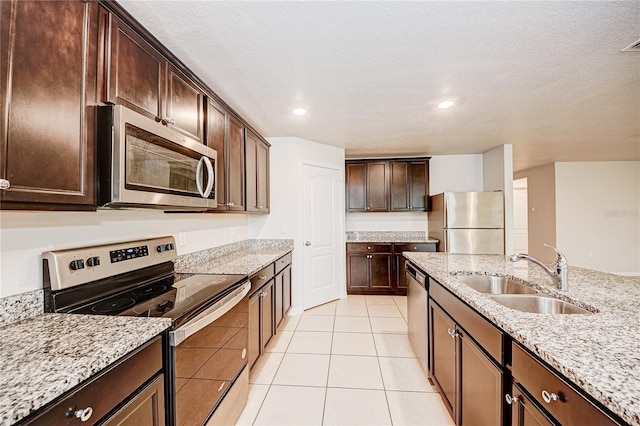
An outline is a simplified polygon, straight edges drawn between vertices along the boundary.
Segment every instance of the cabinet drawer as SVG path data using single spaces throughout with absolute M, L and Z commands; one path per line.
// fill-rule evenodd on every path
M 410 252 L 436 252 L 436 243 L 418 243 L 408 244 L 410 243 L 404 244 L 394 244 L 394 253 L 401 253 L 405 251 Z
M 255 274 L 251 278 L 251 283 L 252 291 L 256 290 L 266 283 L 275 275 L 275 271 L 274 264 L 272 263 Z
M 110 369 L 104 372 L 70 395 L 61 400 L 52 407 L 43 409 L 43 413 L 25 424 L 32 425 L 74 425 L 83 423 L 79 419 L 72 417 L 67 417 L 66 413 L 71 409 L 80 410 L 91 407 L 93 412 L 90 418 L 92 422 L 99 420 L 131 395 L 141 386 L 162 369 L 162 349 L 161 338 L 158 337 L 145 347 Z
M 571 388 L 566 382 L 540 363 L 517 344 L 512 343 L 512 373 L 515 382 L 519 383 L 535 398 L 539 405 L 545 409 L 562 424 L 573 425 L 587 424 L 608 425 L 618 424 L 605 414 L 597 407 Z M 542 395 L 543 391 L 557 395 L 558 399 L 549 403 L 545 403 Z
M 504 365 L 504 353 L 503 349 L 504 333 L 497 328 L 433 279 L 429 279 L 429 296 L 441 306 L 451 317 L 455 318 L 456 322 L 490 355 L 496 360 L 499 365 Z
M 380 243 L 347 243 L 347 253 L 371 253 L 378 252 L 391 253 L 392 248 L 390 243 L 378 244 Z
M 275 272 L 278 273 L 286 267 L 292 263 L 292 253 L 289 253 L 279 259 L 275 262 Z

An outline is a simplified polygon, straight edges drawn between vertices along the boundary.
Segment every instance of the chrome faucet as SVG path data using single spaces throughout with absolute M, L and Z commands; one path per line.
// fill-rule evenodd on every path
M 556 253 L 556 260 L 555 265 L 550 266 L 535 258 L 526 254 L 519 253 L 510 255 L 508 259 L 513 262 L 516 262 L 522 259 L 530 261 L 542 267 L 548 274 L 552 276 L 557 283 L 560 291 L 568 291 L 568 265 L 566 257 L 554 247 L 547 244 L 542 244 L 545 246 L 553 249 Z

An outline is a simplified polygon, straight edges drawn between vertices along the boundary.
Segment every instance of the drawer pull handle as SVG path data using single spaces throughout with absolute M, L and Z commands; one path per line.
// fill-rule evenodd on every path
M 218 389 L 218 392 L 220 392 L 224 387 L 226 383 L 226 381 L 222 383 Z
M 542 396 L 543 400 L 547 403 L 550 403 L 559 399 L 559 396 L 555 393 L 549 393 L 548 391 L 544 390 L 542 392 Z
M 261 280 L 266 280 L 267 276 L 259 276 L 258 278 Z
M 83 422 L 85 422 L 89 420 L 93 413 L 93 409 L 90 406 L 83 409 L 74 410 L 74 408 L 70 408 L 68 412 L 67 413 L 67 417 L 74 417 L 79 419 Z
M 247 348 L 243 348 L 242 353 L 242 359 L 246 359 L 245 358 L 247 354 Z
M 521 401 L 521 399 L 517 397 L 506 394 L 505 397 L 507 404 L 511 405 L 512 403 L 516 403 Z
M 453 329 L 448 329 L 448 333 L 451 337 L 455 339 L 459 334 L 455 331 L 455 329 L 451 330 Z

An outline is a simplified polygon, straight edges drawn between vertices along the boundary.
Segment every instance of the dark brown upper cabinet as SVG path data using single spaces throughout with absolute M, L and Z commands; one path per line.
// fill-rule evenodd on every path
M 347 211 L 352 212 L 380 212 L 389 211 L 389 201 L 388 162 L 384 161 L 379 161 L 373 162 L 369 161 L 355 162 L 348 161 L 346 164 L 346 177 Z
M 250 212 L 269 213 L 269 149 L 270 145 L 263 140 L 250 130 L 247 130 L 245 140 L 245 156 L 246 178 L 246 211 Z
M 428 158 L 414 158 L 410 159 L 386 160 L 349 160 L 345 162 L 346 184 L 346 212 L 378 212 L 401 211 L 426 211 L 428 196 Z
M 207 145 L 217 151 L 217 207 L 214 211 L 244 211 L 244 136 L 245 128 L 243 124 L 232 115 L 221 105 L 213 99 L 208 99 L 207 110 Z
M 66 1 L 47 2 L 39 1 L 1 1 L 0 6 L 0 82 L 0 180 L 0 199 L 3 209 L 41 209 L 79 210 L 95 208 L 94 169 L 94 113 L 92 105 L 96 104 L 96 81 L 99 9 L 96 2 Z
M 390 173 L 390 211 L 427 211 L 428 187 L 429 183 L 428 160 L 404 161 L 389 161 Z
M 103 81 L 103 101 L 126 106 L 177 130 L 189 137 L 203 142 L 204 104 L 204 93 L 194 82 L 172 64 L 148 42 L 126 24 L 113 14 L 106 14 L 104 18 L 108 36 L 105 37 L 105 71 Z

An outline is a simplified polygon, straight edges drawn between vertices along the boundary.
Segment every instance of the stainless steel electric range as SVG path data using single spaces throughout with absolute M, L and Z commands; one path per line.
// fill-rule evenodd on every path
M 185 425 L 223 424 L 234 423 L 245 405 L 248 392 L 248 374 L 247 357 L 249 310 L 248 301 L 250 283 L 244 275 L 175 274 L 173 261 L 177 258 L 174 237 L 163 237 L 104 245 L 43 252 L 43 281 L 45 293 L 45 311 L 72 314 L 116 315 L 171 318 L 174 324 L 169 334 L 169 347 L 166 364 L 168 380 L 165 389 L 166 411 L 170 424 Z

